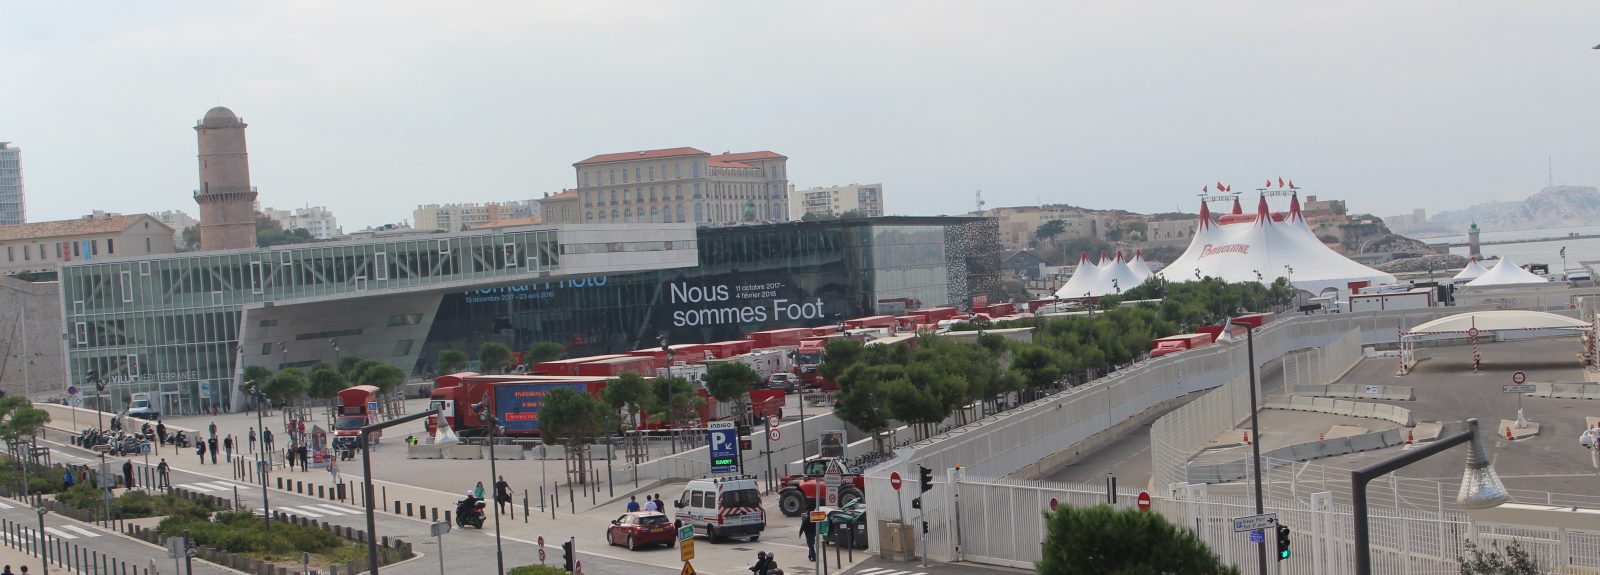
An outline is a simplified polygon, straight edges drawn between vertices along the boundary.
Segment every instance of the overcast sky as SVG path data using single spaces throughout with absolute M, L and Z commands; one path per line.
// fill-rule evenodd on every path
M 1385 215 L 1420 206 L 1436 210 L 1530 195 L 1546 183 L 1546 155 L 1554 159 L 1556 184 L 1600 185 L 1600 31 L 1600 3 L 1451 1 L 1227 2 L 824 2 L 295 2 L 251 2 L 101 2 L 93 10 L 72 2 L 6 3 L 0 10 L 0 139 L 22 147 L 30 221 L 70 218 L 98 209 L 130 213 L 179 208 L 196 215 L 195 123 L 213 105 L 229 106 L 249 123 L 252 180 L 268 207 L 329 206 L 346 230 L 409 219 L 416 204 L 528 199 L 575 185 L 571 163 L 599 153 L 692 145 L 708 152 L 770 150 L 788 155 L 790 181 L 799 186 L 882 182 L 891 214 L 968 212 L 979 188 L 991 207 L 1051 202 L 1142 211 L 1195 210 L 1194 193 L 1220 179 L 1241 191 L 1281 175 L 1322 196 L 1347 199 L 1351 209 Z

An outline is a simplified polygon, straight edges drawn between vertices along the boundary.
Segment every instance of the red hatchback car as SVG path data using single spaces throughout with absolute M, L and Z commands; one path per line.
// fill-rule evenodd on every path
M 623 515 L 612 521 L 612 525 L 607 529 L 606 538 L 608 545 L 624 544 L 630 549 L 638 549 L 640 545 L 663 544 L 671 548 L 675 543 L 677 535 L 671 521 L 661 512 L 631 512 Z

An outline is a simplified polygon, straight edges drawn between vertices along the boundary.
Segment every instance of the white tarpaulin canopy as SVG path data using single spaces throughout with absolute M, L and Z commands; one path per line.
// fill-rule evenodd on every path
M 1369 282 L 1374 285 L 1395 283 L 1395 276 L 1360 264 L 1335 252 L 1322 243 L 1308 227 L 1301 212 L 1297 196 L 1292 196 L 1288 215 L 1269 213 L 1266 197 L 1261 196 L 1256 214 L 1252 216 L 1237 213 L 1213 219 L 1206 202 L 1202 200 L 1199 225 L 1186 252 L 1157 274 L 1169 281 L 1179 282 L 1211 277 L 1230 282 L 1271 282 L 1280 277 L 1287 277 L 1297 289 L 1317 294 L 1327 289 L 1346 290 L 1351 282 Z
M 1152 275 L 1142 259 L 1142 254 L 1136 254 L 1133 263 L 1125 261 L 1122 252 L 1118 251 L 1114 260 L 1102 254 L 1098 265 L 1092 262 L 1086 253 L 1080 254 L 1080 261 L 1072 277 L 1054 293 L 1060 299 L 1107 296 L 1119 294 L 1138 286 Z
M 1468 265 L 1455 275 L 1452 279 L 1458 282 L 1464 282 L 1473 280 L 1488 272 L 1476 258 L 1471 258 Z
M 1590 324 L 1581 320 L 1545 312 L 1517 310 L 1495 310 L 1464 313 L 1445 317 L 1421 324 L 1407 331 L 1406 335 L 1415 335 L 1449 333 L 1465 333 L 1474 328 L 1483 333 L 1504 330 L 1529 330 L 1552 329 L 1580 330 L 1591 328 Z
M 1502 257 L 1494 267 L 1466 284 L 1466 287 L 1484 287 L 1541 284 L 1550 283 L 1547 279 L 1527 271 L 1519 266 L 1509 257 Z

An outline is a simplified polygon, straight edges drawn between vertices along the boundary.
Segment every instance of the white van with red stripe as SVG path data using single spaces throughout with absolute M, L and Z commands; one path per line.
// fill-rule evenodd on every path
M 692 526 L 696 534 L 704 534 L 712 544 L 729 537 L 748 537 L 750 541 L 756 541 L 765 527 L 765 514 L 756 475 L 739 475 L 691 480 L 675 503 L 675 518 L 684 525 Z

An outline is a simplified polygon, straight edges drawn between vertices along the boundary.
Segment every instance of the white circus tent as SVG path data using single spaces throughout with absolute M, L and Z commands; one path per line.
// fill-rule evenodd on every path
M 1466 287 L 1490 287 L 1541 284 L 1550 283 L 1547 279 L 1527 271 L 1519 266 L 1509 257 L 1503 256 L 1494 267 L 1466 284 Z
M 1108 258 L 1106 254 L 1102 254 L 1098 265 L 1091 261 L 1087 253 L 1080 254 L 1080 260 L 1077 268 L 1073 275 L 1055 294 L 1057 298 L 1063 299 L 1115 295 L 1133 288 L 1142 283 L 1152 275 L 1140 259 L 1135 267 L 1123 259 L 1123 255 L 1119 250 L 1114 259 Z
M 1206 277 L 1219 278 L 1227 282 L 1272 281 L 1279 277 L 1287 277 L 1297 289 L 1315 294 L 1330 290 L 1346 291 L 1351 282 L 1368 282 L 1374 285 L 1394 283 L 1395 277 L 1351 260 L 1325 246 L 1308 227 L 1301 212 L 1297 196 L 1292 194 L 1288 215 L 1270 213 L 1264 194 L 1254 215 L 1233 214 L 1214 219 L 1206 203 L 1202 200 L 1200 222 L 1189 247 L 1182 255 L 1157 274 L 1169 281 L 1180 282 Z
M 1129 268 L 1133 271 L 1136 276 L 1148 278 L 1153 274 L 1142 256 L 1142 249 L 1135 252 L 1133 259 L 1128 263 Z
M 1479 262 L 1477 258 L 1470 258 L 1468 265 L 1455 275 L 1452 279 L 1457 282 L 1467 282 L 1476 279 L 1489 271 Z

